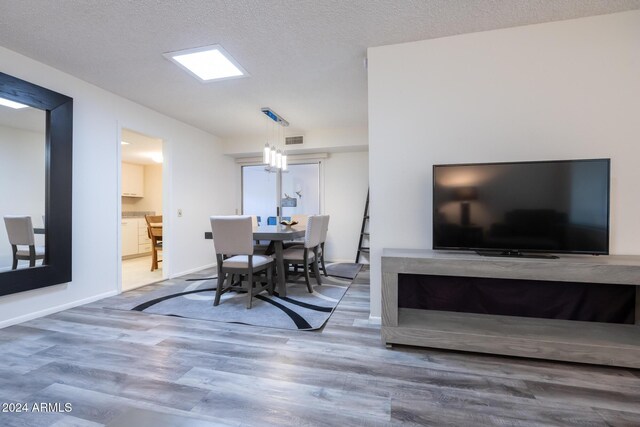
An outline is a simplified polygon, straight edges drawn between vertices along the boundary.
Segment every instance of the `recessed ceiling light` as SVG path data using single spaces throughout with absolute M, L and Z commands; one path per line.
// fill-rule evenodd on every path
M 150 153 L 149 156 L 154 162 L 158 163 L 162 163 L 163 161 L 163 154 L 160 152 L 153 152 L 155 153 Z
M 130 143 L 125 141 L 121 141 L 121 145 L 130 145 Z
M 203 47 L 167 53 L 164 56 L 202 81 L 208 81 L 246 77 L 248 74 L 220 45 L 213 45 Z
M 15 109 L 18 109 L 27 108 L 30 106 L 13 101 L 4 98 L 0 98 L 0 105 L 1 105 Z

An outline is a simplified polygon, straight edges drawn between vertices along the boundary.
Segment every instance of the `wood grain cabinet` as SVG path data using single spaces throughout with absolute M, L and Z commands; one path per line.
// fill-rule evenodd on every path
M 388 345 L 397 344 L 536 358 L 625 367 L 640 368 L 640 256 L 612 255 L 607 256 L 563 255 L 558 259 L 514 258 L 483 257 L 472 253 L 405 249 L 384 249 L 382 257 L 382 341 Z M 418 286 L 430 286 L 431 300 L 451 298 L 432 284 L 443 278 L 453 278 L 448 283 L 462 283 L 477 278 L 494 280 L 507 279 L 515 290 L 508 291 L 513 306 L 525 311 L 529 300 L 517 298 L 517 287 L 537 282 L 536 286 L 568 292 L 572 283 L 598 290 L 595 295 L 629 295 L 625 307 L 632 310 L 635 319 L 622 323 L 491 314 L 467 312 L 465 308 L 465 298 L 457 298 L 460 303 L 456 310 L 418 309 L 409 307 L 415 300 L 415 294 L 400 292 L 408 286 L 407 276 L 424 276 L 428 281 L 420 280 Z M 589 300 L 587 292 L 577 294 L 575 313 Z M 558 306 L 558 300 L 548 300 L 548 306 Z M 603 313 L 592 313 L 593 318 Z
M 126 163 L 122 163 L 122 196 L 127 197 L 144 197 L 144 169 L 143 165 L 132 164 Z

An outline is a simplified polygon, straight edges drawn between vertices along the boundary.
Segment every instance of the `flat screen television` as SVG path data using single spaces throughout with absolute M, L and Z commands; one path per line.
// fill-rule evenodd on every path
M 606 255 L 609 251 L 610 159 L 591 159 L 585 160 L 536 161 L 526 162 L 433 165 L 433 249 L 473 250 L 490 255 L 518 256 L 527 253 L 568 253 Z

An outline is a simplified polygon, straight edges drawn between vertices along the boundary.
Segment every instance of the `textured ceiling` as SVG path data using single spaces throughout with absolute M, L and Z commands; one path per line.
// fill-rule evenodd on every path
M 291 122 L 291 134 L 319 128 L 364 127 L 367 122 L 367 81 L 363 61 L 368 47 L 601 14 L 640 8 L 640 0 L 277 0 L 55 0 L 0 0 L 0 45 L 50 65 L 110 91 L 222 137 L 265 133 L 265 121 L 258 109 L 267 105 Z M 162 56 L 165 52 L 219 43 L 251 74 L 249 78 L 208 83 L 201 83 Z

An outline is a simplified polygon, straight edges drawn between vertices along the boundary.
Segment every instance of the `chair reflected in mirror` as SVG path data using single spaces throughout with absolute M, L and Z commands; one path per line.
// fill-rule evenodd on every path
M 36 260 L 44 259 L 45 251 L 45 246 L 36 246 L 33 226 L 31 216 L 5 215 L 4 220 L 9 242 L 11 246 L 13 259 L 12 264 L 12 270 L 17 270 L 19 260 L 29 261 L 29 267 L 34 267 L 36 264 Z

